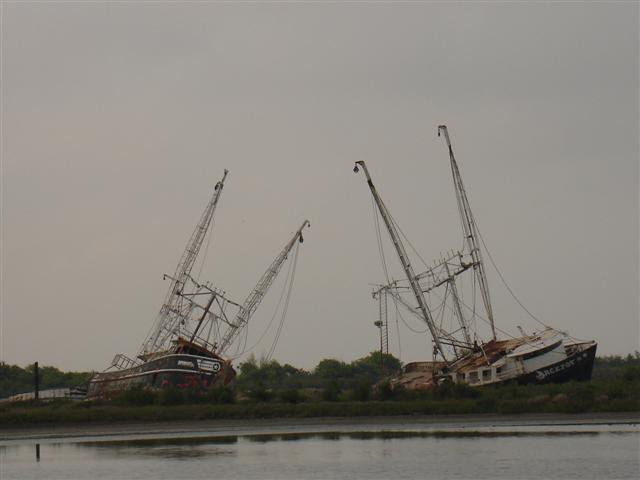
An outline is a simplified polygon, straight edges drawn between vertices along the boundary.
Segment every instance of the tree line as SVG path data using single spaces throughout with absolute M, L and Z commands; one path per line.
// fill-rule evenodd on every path
M 402 365 L 400 361 L 392 355 L 378 352 L 373 353 L 349 363 L 334 359 L 323 359 L 313 370 L 309 371 L 286 364 L 281 364 L 276 360 L 257 359 L 252 355 L 239 365 L 234 387 L 241 391 L 256 396 L 268 396 L 271 391 L 287 389 L 322 389 L 330 383 L 335 390 L 348 389 L 361 385 L 372 385 L 387 376 L 391 376 L 400 372 Z M 34 387 L 34 363 L 23 367 L 0 362 L 0 398 L 33 391 Z M 40 389 L 71 388 L 86 386 L 95 372 L 64 372 L 52 366 L 39 366 Z
M 0 361 L 0 398 L 4 398 L 16 394 L 30 392 L 34 390 L 34 364 L 30 364 L 23 368 L 16 365 L 10 365 Z M 64 372 L 52 366 L 39 366 L 40 389 L 74 388 L 87 383 L 95 372 Z
M 212 401 L 224 401 L 231 396 L 235 399 L 239 397 L 251 401 L 279 401 L 298 403 L 310 398 L 326 401 L 347 400 L 363 401 L 374 398 L 394 396 L 385 380 L 396 375 L 402 370 L 402 363 L 395 356 L 377 351 L 348 363 L 335 359 L 323 359 L 313 370 L 306 370 L 287 364 L 282 364 L 275 360 L 257 359 L 252 355 L 239 365 L 237 377 L 228 392 L 218 391 L 209 393 Z M 640 352 L 623 356 L 597 357 L 594 364 L 593 381 L 625 380 L 635 382 L 640 381 Z M 33 364 L 21 367 L 0 362 L 0 399 L 16 394 L 33 391 Z M 73 388 L 87 384 L 94 372 L 64 372 L 52 366 L 41 366 L 40 371 L 40 389 Z M 171 392 L 166 394 L 166 403 L 178 403 L 186 393 Z M 461 390 L 458 395 L 467 395 Z

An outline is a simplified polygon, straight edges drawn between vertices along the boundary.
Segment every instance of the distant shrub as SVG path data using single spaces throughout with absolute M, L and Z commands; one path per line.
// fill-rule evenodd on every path
M 396 395 L 389 381 L 388 380 L 380 383 L 376 385 L 375 390 L 375 398 L 378 400 L 386 401 L 394 399 Z
M 171 387 L 161 391 L 159 395 L 159 403 L 163 405 L 176 405 L 180 404 L 185 403 L 185 399 L 183 391 L 175 387 Z
M 606 394 L 609 398 L 614 399 L 623 399 L 628 397 L 628 391 L 625 386 L 622 382 L 615 382 L 610 384 L 606 390 Z
M 208 390 L 205 396 L 207 402 L 217 404 L 231 404 L 235 403 L 235 391 L 231 388 L 227 386 L 218 386 L 220 387 L 215 387 Z
M 207 402 L 206 393 L 199 389 L 192 388 L 188 388 L 184 390 L 184 395 L 185 403 L 190 404 L 201 404 Z
M 494 398 L 480 398 L 477 402 L 478 407 L 481 412 L 491 413 L 497 410 L 498 401 Z
M 341 390 L 337 381 L 333 380 L 328 383 L 323 390 L 321 396 L 324 401 L 334 402 L 339 400 L 339 396 L 341 392 Z
M 280 392 L 278 396 L 279 400 L 285 403 L 297 404 L 303 402 L 304 398 L 302 394 L 296 389 L 288 389 Z
M 499 403 L 498 408 L 498 413 L 503 414 L 508 414 L 521 413 L 526 412 L 531 410 L 531 405 L 527 404 L 527 401 L 522 399 L 512 399 L 508 400 L 505 400 Z
M 115 402 L 120 404 L 140 406 L 154 404 L 158 399 L 158 394 L 155 392 L 149 389 L 141 387 L 134 387 L 124 391 L 114 399 Z
M 463 383 L 445 382 L 437 387 L 434 391 L 434 395 L 438 398 L 477 398 L 481 396 L 481 391 L 477 388 L 471 387 Z
M 564 403 L 559 406 L 559 411 L 563 413 L 583 413 L 589 410 L 589 403 L 581 401 L 569 401 Z
M 425 398 L 425 392 L 417 390 L 410 391 L 400 385 L 392 386 L 388 380 L 384 380 L 373 387 L 373 393 L 372 397 L 376 400 L 384 401 L 399 400 L 406 400 L 421 399 Z
M 623 379 L 628 382 L 640 381 L 640 366 L 631 365 L 627 366 L 626 366 L 623 372 Z
M 597 390 L 593 384 L 587 383 L 577 383 L 569 387 L 569 392 L 571 397 L 581 402 L 592 402 L 595 398 Z
M 433 389 L 409 389 L 402 387 L 395 387 L 394 390 L 395 390 L 396 400 L 407 401 L 417 401 L 432 400 L 435 396 Z
M 362 379 L 356 386 L 351 393 L 351 399 L 358 401 L 367 401 L 370 399 L 372 391 L 372 384 L 368 381 Z
M 250 400 L 254 402 L 268 402 L 272 397 L 272 393 L 267 389 L 263 383 L 258 382 L 251 387 L 252 388 L 247 389 L 245 393 Z

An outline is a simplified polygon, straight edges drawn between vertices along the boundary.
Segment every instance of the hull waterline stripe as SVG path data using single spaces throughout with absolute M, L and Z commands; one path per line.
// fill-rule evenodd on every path
M 136 373 L 113 378 L 97 379 L 93 380 L 89 383 L 94 383 L 113 382 L 130 378 L 141 376 L 149 375 L 159 373 L 185 373 L 202 375 L 213 376 L 218 374 L 220 372 L 212 372 L 200 370 L 172 369 L 156 369 L 158 370 L 153 370 Z

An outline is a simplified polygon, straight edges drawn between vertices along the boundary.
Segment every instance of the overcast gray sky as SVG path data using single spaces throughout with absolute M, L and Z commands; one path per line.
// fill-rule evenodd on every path
M 116 352 L 134 354 L 142 343 L 165 295 L 162 273 L 172 273 L 188 238 L 224 168 L 230 169 L 203 275 L 241 301 L 304 217 L 312 222 L 301 250 L 291 305 L 275 358 L 310 369 L 322 358 L 356 359 L 377 347 L 376 307 L 368 284 L 382 281 L 369 192 L 362 176 L 352 174 L 353 161 L 365 159 L 380 192 L 406 234 L 426 260 L 462 244 L 446 150 L 435 126 L 447 123 L 473 209 L 487 245 L 511 287 L 530 310 L 541 319 L 580 338 L 598 340 L 600 354 L 627 353 L 639 349 L 638 125 L 638 3 L 353 3 L 349 4 L 83 3 L 2 3 L 2 243 L 1 360 L 22 365 L 36 360 L 70 370 L 104 369 Z M 491 266 L 488 270 L 497 326 L 515 334 L 516 326 L 537 327 L 506 293 Z M 401 359 L 406 362 L 431 357 L 424 336 L 400 330 Z M 277 284 L 256 316 L 256 326 L 270 317 L 281 287 Z M 397 332 L 392 327 L 391 352 L 399 356 Z M 394 276 L 400 277 L 398 263 L 388 250 Z M 269 339 L 255 353 L 269 349 Z

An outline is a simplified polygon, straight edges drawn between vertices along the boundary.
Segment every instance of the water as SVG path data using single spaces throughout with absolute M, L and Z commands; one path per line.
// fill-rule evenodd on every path
M 63 438 L 8 440 L 0 441 L 0 476 L 1 480 L 22 479 L 263 479 L 584 479 L 623 479 L 640 477 L 640 431 L 637 424 L 593 425 L 415 425 L 386 423 L 362 425 L 277 426 L 227 435 L 221 430 L 212 435 L 204 431 L 162 432 Z M 39 446 L 39 461 L 36 457 L 36 441 Z

